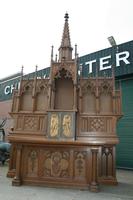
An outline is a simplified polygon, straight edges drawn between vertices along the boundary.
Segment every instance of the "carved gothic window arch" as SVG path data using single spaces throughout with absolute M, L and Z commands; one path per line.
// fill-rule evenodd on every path
M 37 88 L 36 95 L 36 110 L 39 111 L 46 111 L 48 108 L 48 87 L 45 83 L 41 83 Z
M 54 78 L 55 96 L 54 107 L 55 109 L 72 110 L 73 108 L 74 97 L 73 90 L 74 92 L 74 87 L 71 73 L 67 70 L 63 68 L 64 69 L 59 70 L 56 74 Z
M 82 109 L 83 113 L 88 113 L 93 114 L 91 113 L 96 113 L 96 102 L 95 89 L 95 85 L 91 82 L 90 81 L 85 84 L 84 85 L 82 88 Z
M 20 110 L 25 111 L 32 111 L 33 106 L 32 103 L 32 91 L 33 87 L 32 82 L 27 82 L 23 87 L 21 94 L 21 95 Z
M 113 100 L 112 93 L 113 88 L 111 84 L 112 83 L 107 82 L 109 81 L 104 80 L 101 84 L 99 88 L 99 92 L 100 108 L 100 112 L 103 113 L 111 113 L 113 109 L 113 103 L 112 98 Z

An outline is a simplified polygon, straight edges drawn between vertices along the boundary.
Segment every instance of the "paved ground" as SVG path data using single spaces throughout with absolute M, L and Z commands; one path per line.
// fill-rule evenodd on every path
M 11 179 L 7 178 L 6 176 L 7 170 L 7 166 L 0 166 L 0 200 L 133 200 L 133 171 L 117 170 L 117 177 L 119 182 L 119 186 L 101 186 L 101 191 L 98 193 L 93 193 L 89 191 L 85 191 L 74 189 L 61 189 L 41 187 L 29 186 L 24 186 L 16 187 L 11 185 Z

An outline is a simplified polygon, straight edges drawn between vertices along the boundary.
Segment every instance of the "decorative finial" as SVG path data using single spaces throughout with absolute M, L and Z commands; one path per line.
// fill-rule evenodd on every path
M 55 62 L 57 62 L 57 53 L 55 57 Z
M 23 78 L 23 70 L 24 68 L 22 64 L 21 71 L 21 81 Z
M 37 76 L 37 72 L 38 66 L 36 64 L 35 68 L 35 72 L 34 77 L 36 80 Z
M 51 49 L 51 61 L 53 61 L 53 52 L 54 46 L 52 44 Z
M 22 64 L 21 70 L 21 74 L 23 77 L 23 72 L 24 66 Z
M 35 68 L 35 72 L 37 72 L 38 66 L 36 64 Z
M 68 21 L 69 17 L 68 13 L 66 11 L 65 17 L 64 15 L 65 21 Z
M 75 44 L 75 60 L 77 56 L 77 44 Z

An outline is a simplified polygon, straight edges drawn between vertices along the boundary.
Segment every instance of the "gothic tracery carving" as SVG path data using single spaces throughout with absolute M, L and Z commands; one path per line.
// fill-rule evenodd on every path
M 82 94 L 84 95 L 88 93 L 89 92 L 95 95 L 96 91 L 96 85 L 91 81 L 89 80 L 86 82 L 85 83 L 82 87 Z
M 101 93 L 108 94 L 112 94 L 113 89 L 112 82 L 111 84 L 108 80 L 104 79 L 106 80 L 102 80 L 104 81 L 100 84 L 99 89 L 99 94 L 103 94 Z

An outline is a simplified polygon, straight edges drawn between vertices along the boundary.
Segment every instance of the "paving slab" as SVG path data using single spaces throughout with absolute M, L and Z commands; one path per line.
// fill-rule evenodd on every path
M 119 183 L 118 186 L 106 186 L 104 185 L 100 186 L 100 192 L 98 193 L 93 193 L 88 190 L 68 189 L 57 188 L 53 188 L 34 186 L 25 186 L 23 185 L 19 187 L 13 186 L 12 185 L 12 181 L 11 179 L 6 177 L 7 171 L 8 171 L 8 167 L 7 165 L 3 166 L 0 165 L 0 200 L 133 200 L 133 171 L 131 170 L 117 170 L 117 178 Z

